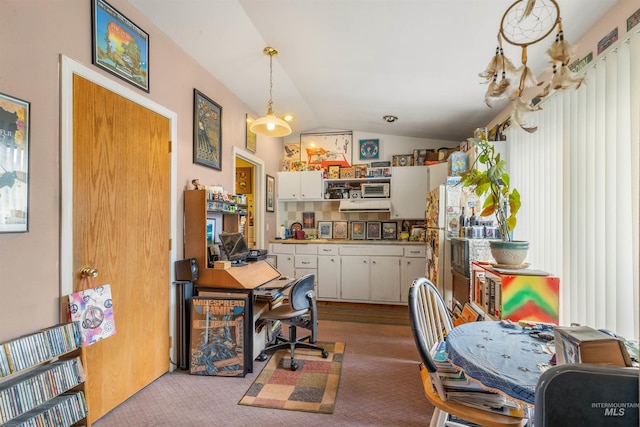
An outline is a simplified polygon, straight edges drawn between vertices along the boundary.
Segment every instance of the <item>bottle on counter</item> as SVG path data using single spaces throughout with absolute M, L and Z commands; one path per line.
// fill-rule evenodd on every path
M 285 239 L 286 237 L 286 229 L 284 225 L 281 225 L 279 231 L 279 236 L 281 239 Z
M 475 213 L 475 207 L 472 207 L 472 214 L 470 218 L 470 226 L 476 226 L 478 225 L 478 221 L 477 217 Z
M 465 208 L 463 206 L 461 209 L 461 213 L 459 217 L 459 237 L 464 237 L 464 229 L 466 222 Z

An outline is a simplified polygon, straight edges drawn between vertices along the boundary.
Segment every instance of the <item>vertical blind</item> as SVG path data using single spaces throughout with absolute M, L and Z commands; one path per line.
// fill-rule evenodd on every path
M 629 339 L 639 340 L 640 323 L 639 308 L 640 175 L 640 31 L 628 35 L 586 67 L 586 80 L 579 89 L 557 92 L 542 104 L 542 110 L 534 114 L 539 130 L 531 134 L 513 126 L 507 131 L 509 171 L 512 185 L 521 192 L 523 207 L 518 216 L 514 239 L 530 241 L 528 261 L 538 268 L 559 276 L 561 285 L 560 308 L 560 324 L 577 323 L 611 330 Z

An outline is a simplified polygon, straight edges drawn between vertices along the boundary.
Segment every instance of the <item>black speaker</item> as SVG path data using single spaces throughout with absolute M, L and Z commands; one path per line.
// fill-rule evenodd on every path
M 181 281 L 194 281 L 198 279 L 198 267 L 195 258 L 191 258 L 187 259 L 181 260 L 175 262 L 175 272 L 176 280 Z

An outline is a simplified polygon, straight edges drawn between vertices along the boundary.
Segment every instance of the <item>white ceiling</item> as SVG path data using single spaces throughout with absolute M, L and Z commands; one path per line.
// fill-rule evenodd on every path
M 266 112 L 269 88 L 269 58 L 262 53 L 264 46 L 272 46 L 280 52 L 273 60 L 273 99 L 276 116 L 292 112 L 296 118 L 292 125 L 294 133 L 323 129 L 350 130 L 442 140 L 461 141 L 472 135 L 475 128 L 486 124 L 506 106 L 505 102 L 490 108 L 484 104 L 485 87 L 477 74 L 485 68 L 495 51 L 501 17 L 513 0 L 128 0 L 138 9 L 236 95 L 259 116 Z M 571 42 L 580 38 L 618 0 L 558 0 L 563 20 L 565 38 Z M 553 41 L 555 30 L 547 39 L 528 48 L 529 66 L 538 74 L 548 66 L 544 52 Z M 521 50 L 505 43 L 505 54 L 519 66 Z M 394 123 L 386 123 L 381 117 L 387 114 L 400 118 Z

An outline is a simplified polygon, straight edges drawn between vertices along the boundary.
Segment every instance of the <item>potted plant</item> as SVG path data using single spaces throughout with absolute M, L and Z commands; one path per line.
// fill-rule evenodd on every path
M 517 266 L 521 265 L 526 257 L 528 249 L 528 241 L 512 241 L 512 232 L 515 228 L 517 223 L 516 216 L 521 206 L 520 195 L 516 188 L 510 188 L 510 178 L 506 170 L 506 161 L 501 158 L 500 153 L 496 153 L 494 145 L 482 138 L 468 138 L 469 142 L 477 147 L 477 155 L 469 169 L 462 174 L 461 184 L 465 187 L 474 187 L 475 194 L 484 199 L 480 216 L 487 217 L 494 215 L 498 224 L 501 240 L 491 240 L 490 245 L 492 254 L 498 264 Z

